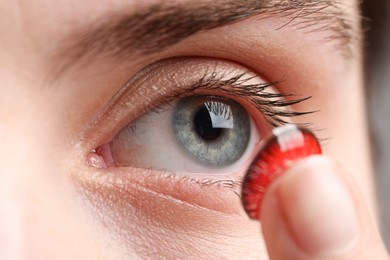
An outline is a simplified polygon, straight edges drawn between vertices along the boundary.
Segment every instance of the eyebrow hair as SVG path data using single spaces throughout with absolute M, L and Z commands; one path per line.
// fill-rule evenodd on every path
M 133 13 L 112 15 L 95 25 L 83 28 L 68 38 L 75 39 L 62 51 L 64 57 L 70 57 L 69 65 L 85 57 L 107 55 L 120 58 L 126 56 L 130 53 L 149 54 L 161 51 L 183 40 L 196 33 L 231 24 L 261 14 L 265 15 L 261 19 L 277 16 L 288 18 L 288 22 L 275 30 L 290 26 L 308 33 L 316 31 L 329 31 L 331 36 L 324 40 L 333 41 L 337 40 L 346 53 L 350 53 L 350 46 L 359 36 L 359 26 L 349 18 L 343 10 L 341 4 L 338 0 L 282 0 L 278 1 L 266 0 L 221 0 L 217 1 L 204 1 L 197 3 L 161 3 L 148 6 Z

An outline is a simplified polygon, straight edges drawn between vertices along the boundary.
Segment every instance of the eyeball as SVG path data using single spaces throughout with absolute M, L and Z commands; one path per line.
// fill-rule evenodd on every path
M 109 145 L 111 153 L 109 157 L 117 167 L 128 167 L 149 168 L 174 172 L 207 173 L 232 173 L 242 171 L 243 167 L 247 167 L 254 154 L 255 148 L 260 143 L 260 134 L 257 126 L 246 109 L 237 102 L 229 99 L 216 96 L 210 96 L 196 95 L 198 96 L 185 97 L 142 116 L 133 123 L 122 129 Z

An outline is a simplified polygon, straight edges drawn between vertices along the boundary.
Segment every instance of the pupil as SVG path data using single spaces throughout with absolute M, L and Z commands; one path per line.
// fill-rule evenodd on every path
M 219 138 L 224 129 L 220 128 L 214 128 L 213 125 L 211 116 L 209 110 L 205 107 L 207 106 L 203 106 L 196 114 L 194 118 L 194 124 L 195 130 L 199 137 L 207 141 L 213 141 Z

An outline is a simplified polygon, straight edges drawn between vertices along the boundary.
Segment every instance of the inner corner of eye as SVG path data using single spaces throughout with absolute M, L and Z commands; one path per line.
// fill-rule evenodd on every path
M 205 95 L 181 98 L 157 113 L 148 113 L 141 117 L 135 122 L 121 130 L 109 145 L 98 148 L 91 158 L 97 162 L 98 168 L 105 168 L 111 165 L 122 167 L 133 167 L 191 173 L 224 173 L 240 171 L 242 166 L 248 161 L 255 151 L 260 137 L 259 131 L 251 116 L 245 108 L 235 101 L 217 96 L 210 96 Z
M 109 168 L 114 166 L 114 161 L 112 155 L 111 150 L 109 145 L 104 145 L 96 148 L 91 151 L 87 154 L 86 161 L 86 165 L 92 167 L 101 169 L 104 168 Z

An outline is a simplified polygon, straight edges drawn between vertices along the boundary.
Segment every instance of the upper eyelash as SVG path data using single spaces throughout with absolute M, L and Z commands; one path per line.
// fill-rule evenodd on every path
M 250 103 L 259 111 L 261 112 L 271 126 L 276 127 L 288 123 L 284 118 L 290 118 L 292 117 L 305 115 L 315 112 L 313 111 L 304 112 L 292 111 L 282 108 L 292 105 L 298 104 L 311 98 L 312 97 L 296 98 L 298 99 L 287 100 L 284 98 L 296 96 L 294 94 L 276 93 L 270 93 L 265 91 L 268 87 L 276 86 L 281 81 L 268 83 L 250 84 L 246 83 L 257 77 L 255 76 L 247 77 L 247 73 L 242 73 L 236 76 L 226 80 L 220 79 L 225 76 L 223 74 L 219 76 L 215 71 L 209 76 L 206 75 L 198 82 L 199 86 L 195 86 L 195 90 L 203 85 L 206 89 L 211 89 L 218 90 L 225 94 L 236 96 L 244 98 Z M 226 86 L 233 87 L 227 89 Z
M 152 105 L 152 107 L 148 107 L 146 112 L 155 111 L 159 110 L 163 105 L 170 105 L 173 100 L 184 97 L 194 95 L 197 91 L 202 90 L 216 91 L 229 96 L 236 96 L 244 99 L 256 108 L 256 110 L 260 111 L 268 123 L 273 127 L 280 126 L 289 123 L 286 119 L 293 117 L 307 115 L 317 111 L 292 111 L 284 108 L 307 100 L 311 98 L 311 96 L 300 98 L 296 98 L 287 100 L 286 97 L 295 97 L 298 95 L 282 93 L 271 93 L 266 91 L 267 88 L 274 86 L 280 83 L 282 81 L 263 83 L 253 84 L 247 83 L 257 76 L 249 76 L 245 72 L 229 78 L 225 76 L 231 72 L 222 73 L 214 71 L 210 73 L 205 73 L 200 79 L 185 90 L 181 89 L 170 94 Z M 308 126 L 309 122 L 303 125 Z

